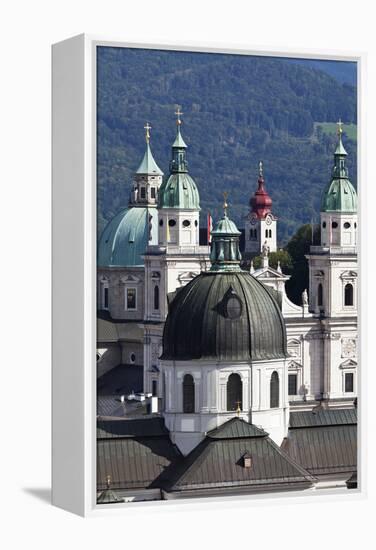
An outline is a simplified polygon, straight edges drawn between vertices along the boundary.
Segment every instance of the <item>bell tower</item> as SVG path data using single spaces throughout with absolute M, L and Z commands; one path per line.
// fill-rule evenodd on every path
M 317 342 L 315 353 L 320 355 L 322 386 L 322 396 L 328 403 L 340 400 L 352 401 L 357 393 L 357 305 L 358 283 L 357 250 L 357 194 L 349 179 L 346 164 L 347 153 L 342 142 L 342 124 L 341 119 L 338 123 L 338 142 L 334 154 L 334 165 L 332 171 L 332 177 L 323 195 L 320 217 L 321 227 L 321 246 L 311 246 L 309 255 L 307 257 L 309 265 L 309 280 L 310 310 L 319 317 L 321 338 Z
M 134 176 L 134 180 L 129 203 L 129 207 L 138 206 L 148 207 L 151 206 L 157 207 L 159 189 L 162 183 L 163 173 L 157 164 L 152 154 L 150 146 L 150 133 L 151 127 L 148 122 L 144 127 L 145 131 L 146 149 L 142 160 Z
M 277 218 L 273 215 L 271 210 L 272 206 L 272 200 L 266 190 L 263 169 L 263 162 L 259 161 L 259 167 L 258 188 L 250 200 L 251 209 L 246 218 L 245 225 L 245 247 L 244 254 L 245 258 L 250 258 L 254 256 L 259 255 L 262 251 L 263 246 L 268 245 L 270 253 L 277 251 Z
M 187 146 L 181 134 L 182 112 L 178 108 L 176 112 L 177 120 L 177 131 L 175 140 L 172 146 L 172 155 L 170 163 L 170 175 L 161 187 L 158 201 L 159 221 L 159 234 L 158 238 L 160 246 L 177 247 L 179 251 L 199 245 L 199 215 L 200 209 L 198 189 L 193 179 L 188 172 L 188 164 L 186 156 Z
M 312 312 L 327 317 L 345 317 L 354 315 L 357 307 L 357 194 L 348 177 L 348 170 L 346 166 L 347 153 L 342 142 L 342 124 L 341 119 L 338 123 L 338 142 L 334 155 L 334 163 L 331 180 L 324 193 L 322 200 L 320 217 L 321 229 L 321 246 L 311 246 L 310 253 L 307 257 L 309 261 L 310 287 L 310 301 Z
M 174 293 L 189 282 L 202 271 L 209 268 L 209 246 L 199 246 L 199 224 L 200 198 L 196 184 L 188 172 L 188 164 L 186 156 L 187 146 L 181 134 L 181 111 L 179 107 L 176 112 L 177 121 L 176 137 L 172 146 L 172 155 L 170 163 L 170 174 L 160 187 L 158 197 L 158 234 L 157 243 L 151 242 L 144 255 L 145 267 L 145 288 L 144 301 L 145 305 L 144 376 L 144 389 L 162 398 L 164 390 L 159 374 L 159 358 L 161 350 L 164 323 L 168 313 L 168 307 Z

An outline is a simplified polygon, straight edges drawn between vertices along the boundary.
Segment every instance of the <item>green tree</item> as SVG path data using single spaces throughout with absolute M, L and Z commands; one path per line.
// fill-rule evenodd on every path
M 293 265 L 292 259 L 288 251 L 284 249 L 280 249 L 275 252 L 271 252 L 269 255 L 269 265 L 276 270 L 278 266 L 278 262 L 280 262 L 280 265 L 283 272 L 290 275 Z M 262 256 L 256 256 L 253 260 L 253 264 L 255 269 L 261 268 L 262 262 Z
M 309 284 L 309 278 L 308 263 L 306 257 L 305 257 L 309 252 L 311 244 L 319 244 L 320 240 L 320 226 L 316 225 L 306 224 L 300 227 L 288 243 L 286 249 L 290 256 L 292 261 L 292 272 L 290 280 L 286 284 L 286 291 L 290 300 L 297 304 L 301 305 L 301 295 L 304 289 L 308 288 Z

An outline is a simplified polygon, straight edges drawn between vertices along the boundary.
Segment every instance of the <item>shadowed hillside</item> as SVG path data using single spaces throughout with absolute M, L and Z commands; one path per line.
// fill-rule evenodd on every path
M 181 105 L 184 113 L 182 132 L 189 147 L 188 154 L 190 172 L 199 187 L 203 215 L 209 209 L 215 218 L 220 214 L 223 190 L 229 191 L 230 216 L 243 228 L 250 196 L 256 188 L 258 160 L 263 159 L 267 188 L 273 199 L 273 210 L 279 218 L 279 243 L 283 245 L 299 226 L 318 218 L 321 193 L 329 179 L 336 136 L 324 124 L 335 122 L 340 116 L 345 123 L 356 124 L 356 89 L 320 70 L 283 59 L 234 55 L 206 54 L 113 48 L 99 48 L 98 59 L 98 231 L 123 206 L 127 204 L 133 172 L 138 166 L 144 151 L 144 124 L 147 119 L 152 125 L 152 149 L 157 162 L 167 175 L 171 146 L 175 133 L 175 104 Z M 345 129 L 344 142 L 349 154 L 348 166 L 352 182 L 356 185 L 356 156 L 355 127 L 351 126 L 351 139 L 347 138 Z

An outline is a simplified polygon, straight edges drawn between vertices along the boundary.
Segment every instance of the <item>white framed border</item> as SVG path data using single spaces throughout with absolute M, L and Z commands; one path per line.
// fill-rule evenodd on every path
M 356 62 L 358 69 L 357 95 L 358 107 L 358 166 L 360 283 L 357 287 L 359 310 L 359 337 L 358 362 L 362 364 L 366 348 L 364 323 L 367 311 L 365 298 L 367 289 L 365 243 L 363 233 L 366 199 L 364 142 L 366 133 L 366 88 L 365 84 L 366 54 L 358 52 L 283 49 L 279 50 L 246 45 L 235 47 L 229 44 L 217 43 L 154 44 L 124 42 L 123 37 L 118 40 L 82 34 L 53 45 L 52 56 L 52 275 L 52 504 L 82 516 L 124 512 L 125 507 L 128 513 L 142 509 L 162 510 L 186 506 L 200 508 L 216 505 L 220 502 L 231 507 L 278 503 L 309 501 L 338 500 L 346 493 L 346 500 L 364 498 L 366 494 L 366 374 L 364 366 L 358 373 L 357 385 L 360 395 L 358 410 L 358 489 L 349 492 L 343 489 L 306 493 L 273 493 L 262 495 L 229 496 L 173 501 L 159 501 L 130 503 L 96 506 L 96 220 L 96 47 L 101 46 L 281 57 L 305 58 Z

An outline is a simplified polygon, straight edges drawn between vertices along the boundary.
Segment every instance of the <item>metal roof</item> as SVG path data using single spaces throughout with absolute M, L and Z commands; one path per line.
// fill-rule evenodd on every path
M 175 476 L 167 490 L 172 491 L 177 491 L 219 488 L 234 488 L 242 486 L 254 487 L 280 485 L 301 487 L 302 483 L 306 487 L 311 486 L 315 479 L 299 465 L 292 460 L 265 434 L 261 437 L 256 427 L 256 435 L 247 437 L 213 438 L 209 436 L 192 451 L 176 469 Z M 251 468 L 246 468 L 243 464 L 243 456 L 248 454 L 251 458 Z
M 159 437 L 168 435 L 169 433 L 166 427 L 165 427 L 163 418 L 159 417 L 152 417 L 154 418 L 140 419 L 124 419 L 104 421 L 99 420 L 97 423 L 97 439 L 117 439 L 135 437 Z
M 234 417 L 228 421 L 217 428 L 207 433 L 207 437 L 214 439 L 229 439 L 233 438 L 256 437 L 264 437 L 268 435 L 263 429 L 261 429 L 254 425 L 249 423 L 238 417 Z
M 144 156 L 135 174 L 154 175 L 163 175 L 162 171 L 157 164 L 152 154 L 149 143 L 147 144 Z
M 120 395 L 128 395 L 132 392 L 137 393 L 143 391 L 143 367 L 138 365 L 131 365 L 121 364 L 102 375 L 97 381 L 97 415 L 102 416 L 116 416 L 123 417 L 130 414 L 134 415 L 140 412 L 145 412 L 145 406 L 139 402 L 120 402 Z
M 179 291 L 170 305 L 169 312 L 164 329 L 162 359 L 188 360 L 201 358 L 228 361 L 242 361 L 272 359 L 285 357 L 287 353 L 285 324 L 278 304 L 267 287 L 245 271 L 239 272 L 203 272 Z M 226 301 L 229 291 L 236 294 L 241 303 L 241 310 L 237 318 L 229 318 L 226 314 Z
M 139 266 L 144 266 L 144 261 L 142 256 L 145 252 L 149 239 L 149 218 L 151 217 L 153 221 L 157 220 L 157 210 L 153 207 L 146 207 L 134 206 L 122 210 L 107 224 L 100 238 L 98 246 L 97 265 L 101 267 L 122 266 L 120 267 Z
M 200 201 L 198 189 L 192 177 L 188 173 L 182 172 L 177 172 L 170 175 L 168 179 L 163 182 L 160 188 L 158 198 L 158 208 L 170 208 L 194 210 L 200 210 Z
M 290 417 L 289 422 L 290 428 L 299 428 L 321 426 L 331 426 L 338 425 L 357 424 L 357 411 L 355 408 L 347 409 L 324 409 L 320 408 L 312 411 L 302 411 L 290 413 Z
M 176 447 L 171 443 L 168 431 L 165 427 L 163 419 L 159 417 L 123 420 L 97 421 L 97 490 L 105 489 L 108 476 L 111 476 L 111 489 L 149 488 L 162 486 L 168 479 L 170 469 L 175 462 L 181 459 L 181 455 Z
M 343 473 L 355 471 L 357 466 L 357 426 L 354 424 L 346 424 L 342 425 L 334 425 L 293 429 L 289 429 L 288 437 L 284 441 L 281 448 L 295 461 L 302 465 L 305 469 L 315 476 L 320 475 Z

